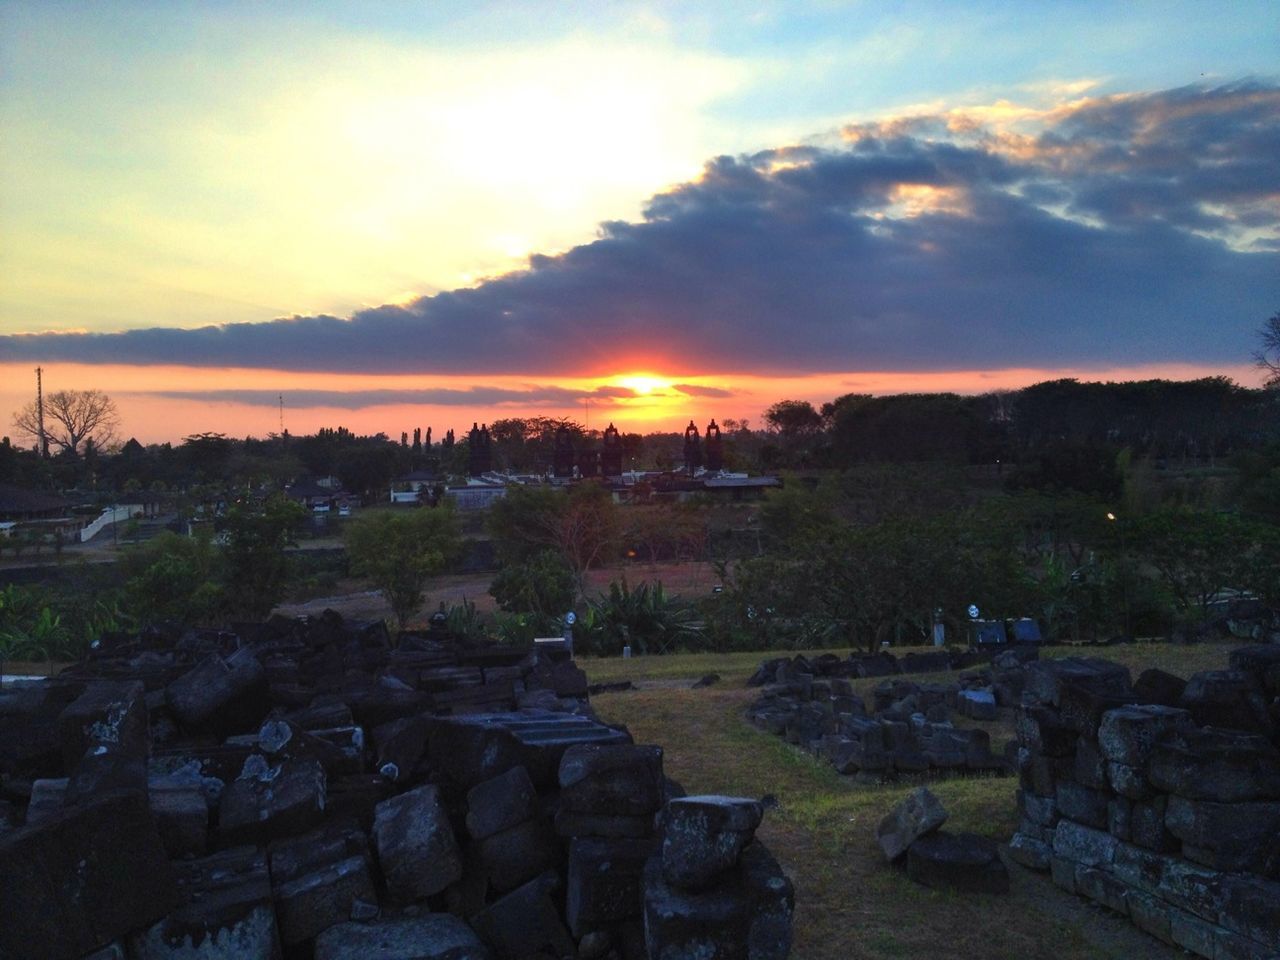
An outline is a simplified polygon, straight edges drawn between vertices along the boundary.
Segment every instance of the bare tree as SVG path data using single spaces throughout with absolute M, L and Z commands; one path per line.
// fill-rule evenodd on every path
M 114 440 L 119 418 L 114 401 L 100 390 L 71 390 L 52 393 L 44 398 L 44 437 L 48 442 L 77 455 L 83 442 L 91 439 L 96 448 L 103 448 Z M 17 431 L 40 443 L 41 435 L 39 414 L 34 400 L 13 415 L 13 424 Z
M 1280 389 L 1280 311 L 1266 321 L 1258 333 L 1262 346 L 1254 355 L 1255 362 L 1267 375 L 1265 386 L 1270 389 Z

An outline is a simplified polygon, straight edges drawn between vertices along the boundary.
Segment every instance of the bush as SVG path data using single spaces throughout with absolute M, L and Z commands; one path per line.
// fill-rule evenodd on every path
M 643 581 L 632 590 L 624 579 L 610 583 L 609 592 L 589 601 L 586 613 L 575 629 L 575 644 L 581 652 L 602 655 L 618 655 L 626 645 L 638 654 L 657 654 L 700 649 L 705 645 L 704 626 L 695 607 L 675 596 L 667 595 L 661 583 L 649 584 Z

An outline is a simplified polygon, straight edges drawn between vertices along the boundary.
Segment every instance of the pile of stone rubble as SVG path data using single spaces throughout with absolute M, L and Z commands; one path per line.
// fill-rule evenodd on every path
M 999 652 L 987 668 L 962 674 L 952 683 L 917 683 L 903 679 L 886 679 L 876 686 L 870 706 L 854 692 L 851 679 L 869 658 L 884 666 L 888 654 L 842 660 L 831 655 L 810 661 L 801 656 L 765 661 L 752 679 L 763 678 L 762 694 L 746 711 L 749 722 L 827 759 L 840 773 L 885 778 L 900 774 L 957 771 L 1009 773 L 1011 764 L 1004 755 L 992 753 L 989 733 L 980 727 L 953 724 L 955 714 L 976 721 L 999 720 L 1001 709 L 1010 714 L 1020 699 L 1026 664 L 1039 655 L 1037 647 L 1019 647 Z M 900 667 L 914 657 L 935 669 L 938 663 L 969 662 L 964 656 L 941 651 L 893 660 Z
M 1133 683 L 1127 668 L 1098 659 L 1045 660 L 1029 666 L 1019 719 L 1020 826 L 1010 845 L 1011 856 L 1030 867 L 1050 871 L 1056 884 L 1126 916 L 1148 933 L 1206 958 L 1273 958 L 1280 955 L 1280 644 L 1238 648 L 1230 654 L 1230 669 L 1200 672 L 1186 681 L 1158 670 L 1147 670 Z
M 232 631 L 104 637 L 90 659 L 46 681 L 5 686 L 0 706 L 0 956 L 31 958 L 290 958 L 395 960 L 685 956 L 783 958 L 789 951 L 793 897 L 790 882 L 753 834 L 763 811 L 755 800 L 685 796 L 663 773 L 661 747 L 634 744 L 626 730 L 601 723 L 590 710 L 585 676 L 562 652 L 460 647 L 438 638 L 406 636 L 394 648 L 382 624 L 354 623 L 328 613 L 318 618 L 239 625 Z

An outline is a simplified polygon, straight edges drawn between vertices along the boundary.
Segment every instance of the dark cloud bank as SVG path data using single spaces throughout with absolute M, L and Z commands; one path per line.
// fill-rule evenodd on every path
M 1055 111 L 1031 134 L 1014 134 L 972 117 L 916 117 L 850 128 L 842 146 L 787 148 L 709 162 L 701 179 L 651 198 L 642 222 L 606 222 L 597 240 L 556 257 L 534 256 L 527 269 L 469 288 L 359 312 L 349 319 L 317 315 L 196 329 L 142 329 L 113 334 L 0 336 L 0 359 L 139 364 L 167 363 L 369 373 L 603 373 L 648 363 L 669 371 L 773 373 L 862 369 L 924 369 L 1171 361 L 1247 363 L 1257 326 L 1280 305 L 1280 87 L 1258 81 L 1088 100 Z

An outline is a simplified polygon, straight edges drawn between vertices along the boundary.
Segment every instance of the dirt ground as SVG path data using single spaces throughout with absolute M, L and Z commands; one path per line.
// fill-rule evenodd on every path
M 587 576 L 587 595 L 607 591 L 610 583 L 623 577 L 633 586 L 643 581 L 661 581 L 668 592 L 686 596 L 698 596 L 708 593 L 719 581 L 711 564 L 703 562 L 667 563 L 627 562 L 590 570 Z M 331 608 L 346 617 L 356 619 L 391 618 L 391 609 L 384 599 L 363 580 L 345 578 L 331 595 L 278 606 L 275 612 L 288 616 L 313 616 Z M 425 589 L 427 598 L 420 620 L 424 621 L 441 601 L 448 607 L 469 600 L 482 612 L 494 611 L 496 605 L 487 591 L 494 576 L 493 572 L 463 575 L 449 575 L 433 578 Z

